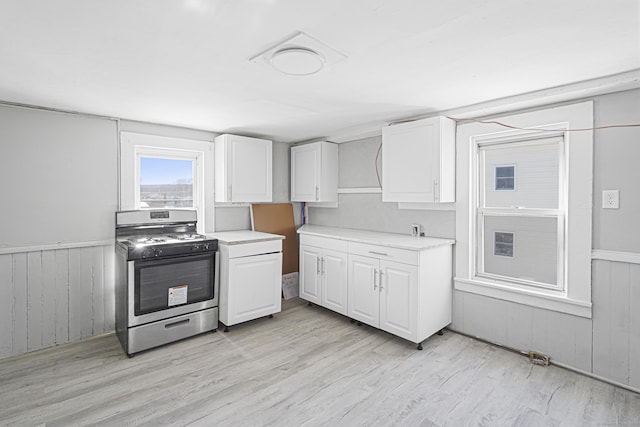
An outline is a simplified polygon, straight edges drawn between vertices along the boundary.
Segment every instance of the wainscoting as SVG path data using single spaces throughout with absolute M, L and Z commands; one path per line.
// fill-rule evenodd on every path
M 640 390 L 640 304 L 640 266 L 635 255 L 618 253 L 612 256 L 600 255 L 592 261 L 592 288 L 593 318 L 589 319 L 536 308 L 460 291 L 454 291 L 454 314 L 451 329 L 465 334 L 520 351 L 536 351 L 549 355 L 553 361 L 616 383 L 628 386 L 636 391 Z
M 593 292 L 593 373 L 600 376 L 640 389 L 640 264 L 621 262 L 606 260 L 593 260 L 592 288 Z
M 113 331 L 115 307 L 114 282 L 114 245 L 106 245 L 37 250 L 0 254 L 0 282 L 2 293 L 0 300 L 0 359 L 9 357 Z

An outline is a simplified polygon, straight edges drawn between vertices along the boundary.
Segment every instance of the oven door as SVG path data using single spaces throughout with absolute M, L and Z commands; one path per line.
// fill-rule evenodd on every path
M 217 306 L 218 302 L 218 252 L 197 253 L 183 256 L 144 260 L 128 261 L 128 318 L 130 327 L 160 320 Z

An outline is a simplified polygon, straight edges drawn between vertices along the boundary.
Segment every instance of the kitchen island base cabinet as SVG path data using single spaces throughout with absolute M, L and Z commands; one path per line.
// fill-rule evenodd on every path
M 274 240 L 253 242 L 249 241 L 236 242 L 226 235 L 234 236 L 240 233 L 225 232 L 213 234 L 215 236 L 222 236 L 231 240 L 233 244 L 226 244 L 219 239 L 220 261 L 220 284 L 219 317 L 227 332 L 230 326 L 262 317 L 269 317 L 281 311 L 282 275 L 282 238 Z M 248 237 L 253 234 L 258 232 L 247 232 Z
M 451 323 L 452 285 L 452 240 L 409 236 L 306 225 L 299 230 L 301 245 L 301 271 L 300 296 L 304 299 L 346 315 L 360 324 L 364 323 L 418 344 L 418 349 L 422 350 L 422 341 L 441 330 Z M 347 270 L 346 281 L 326 276 L 323 283 L 322 271 L 330 271 L 322 264 L 337 247 L 342 248 L 347 255 Z M 336 286 L 346 293 L 338 306 L 330 305 L 324 295 L 330 287 L 334 295 L 341 295 Z M 341 271 L 334 266 L 333 271 Z

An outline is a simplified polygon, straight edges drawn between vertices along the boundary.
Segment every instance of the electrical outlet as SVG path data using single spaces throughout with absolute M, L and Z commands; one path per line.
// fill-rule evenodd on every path
M 619 209 L 619 190 L 603 190 L 602 195 L 602 209 Z

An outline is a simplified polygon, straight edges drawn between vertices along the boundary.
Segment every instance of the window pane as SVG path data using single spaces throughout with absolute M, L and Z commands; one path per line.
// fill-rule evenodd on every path
M 167 158 L 140 157 L 140 208 L 187 207 L 193 207 L 193 161 Z
M 484 173 L 484 183 L 481 187 L 481 206 L 486 207 L 507 208 L 516 207 L 551 209 L 557 209 L 559 205 L 559 180 L 560 164 L 559 151 L 560 147 L 558 140 L 547 141 L 527 144 L 508 144 L 501 146 L 491 146 L 481 148 L 483 162 L 481 166 Z
M 480 265 L 478 271 L 491 274 L 552 285 L 557 284 L 557 268 L 558 264 L 557 253 L 558 240 L 557 229 L 557 218 L 518 216 L 498 216 L 484 215 L 484 266 Z

